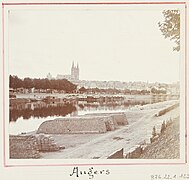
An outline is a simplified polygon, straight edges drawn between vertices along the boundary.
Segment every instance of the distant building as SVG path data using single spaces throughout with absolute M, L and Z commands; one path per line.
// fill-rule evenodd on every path
M 48 73 L 47 78 L 49 79 L 66 79 L 76 85 L 78 89 L 82 87 L 89 88 L 109 89 L 130 90 L 135 92 L 136 91 L 143 91 L 141 90 L 151 91 L 152 88 L 154 88 L 158 90 L 166 91 L 170 94 L 179 94 L 179 83 L 175 84 L 168 84 L 155 82 L 153 83 L 139 81 L 135 82 L 113 81 L 109 81 L 89 80 L 80 80 L 79 74 L 80 72 L 79 66 L 78 62 L 76 65 L 73 61 L 72 64 L 71 69 L 71 73 L 66 75 L 64 74 L 59 74 L 54 78 L 52 76 L 50 73 Z
M 56 78 L 57 79 L 66 79 L 70 81 L 72 80 L 72 79 L 71 75 L 64 75 L 58 74 Z
M 52 75 L 49 73 L 47 75 L 47 79 L 49 80 L 53 79 Z
M 74 66 L 74 61 L 72 64 L 71 72 L 71 76 L 73 80 L 79 80 L 79 66 L 77 62 L 77 66 Z
M 77 62 L 77 66 L 73 64 L 75 63 L 73 62 L 72 61 L 71 74 L 69 75 L 62 75 L 58 74 L 56 78 L 57 79 L 66 79 L 70 81 L 79 81 L 79 66 Z

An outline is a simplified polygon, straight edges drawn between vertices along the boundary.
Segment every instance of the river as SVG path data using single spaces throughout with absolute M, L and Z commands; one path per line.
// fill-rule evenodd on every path
M 13 105 L 10 106 L 9 121 L 9 134 L 16 135 L 18 134 L 31 132 L 37 130 L 41 123 L 48 120 L 52 120 L 57 118 L 74 116 L 81 115 L 89 113 L 112 112 L 120 112 L 137 105 L 141 105 L 150 104 L 161 101 L 163 100 L 158 99 L 154 99 L 149 98 L 145 99 L 139 99 L 141 100 L 132 99 L 121 101 L 107 102 L 109 103 L 97 102 L 89 103 L 81 101 L 74 102 L 58 103 L 47 103 L 40 101 L 29 103 L 17 103 Z

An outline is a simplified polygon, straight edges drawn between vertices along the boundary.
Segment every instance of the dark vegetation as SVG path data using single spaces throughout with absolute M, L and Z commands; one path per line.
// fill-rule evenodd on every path
M 27 78 L 21 79 L 16 76 L 9 75 L 9 87 L 15 89 L 22 88 L 26 89 L 30 89 L 34 88 L 39 90 L 40 89 L 45 90 L 49 90 L 50 93 L 53 90 L 65 91 L 67 93 L 71 93 L 75 91 L 77 87 L 76 85 L 65 79 L 55 80 L 56 79 L 50 80 L 46 78 L 44 79 L 40 79 L 34 78 L 36 79 Z

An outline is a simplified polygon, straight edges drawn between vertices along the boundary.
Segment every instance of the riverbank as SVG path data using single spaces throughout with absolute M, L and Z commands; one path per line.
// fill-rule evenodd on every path
M 145 142 L 149 143 L 153 127 L 156 126 L 157 131 L 160 131 L 163 120 L 164 121 L 171 119 L 169 118 L 173 119 L 179 116 L 179 107 L 178 107 L 158 117 L 154 115 L 161 110 L 170 106 L 171 106 L 178 101 L 167 101 L 164 102 L 133 107 L 125 111 L 129 124 L 119 128 L 113 131 L 101 134 L 70 134 L 56 135 L 52 135 L 57 145 L 66 147 L 63 151 L 44 153 L 41 154 L 42 158 L 47 159 L 69 159 L 73 158 L 96 159 L 105 159 L 109 157 L 109 155 L 118 150 L 124 148 L 124 155 L 131 150 L 131 149 L 137 145 L 139 145 L 145 141 Z
M 140 106 L 140 105 L 157 103 L 158 102 L 166 100 L 159 99 L 159 96 L 153 98 L 150 96 L 141 95 L 137 96 L 127 95 L 122 98 L 116 97 L 110 97 L 106 98 L 102 97 L 96 100 L 96 97 L 91 99 L 87 97 L 86 102 L 83 94 L 78 97 L 73 94 L 56 94 L 62 96 L 66 96 L 71 99 L 63 98 L 56 98 L 51 97 L 42 99 L 41 95 L 45 96 L 50 94 L 41 93 L 39 94 L 35 94 L 29 93 L 31 94 L 22 94 L 26 98 L 18 98 L 10 100 L 10 105 L 9 109 L 10 113 L 9 120 L 10 121 L 9 126 L 9 130 L 10 134 L 15 135 L 23 133 L 27 133 L 36 130 L 40 125 L 42 123 L 48 120 L 52 120 L 56 118 L 60 118 L 72 116 L 78 116 L 83 115 L 89 113 L 105 113 L 120 112 L 124 112 L 129 109 L 135 106 Z M 34 94 L 37 99 L 35 100 L 29 99 L 29 97 L 34 98 Z M 42 100 L 37 100 L 39 97 L 40 96 Z M 125 100 L 119 100 L 123 98 Z M 79 99 L 82 100 L 84 101 L 79 101 Z M 95 100 L 96 102 L 93 102 Z
M 179 126 L 180 128 L 179 122 L 179 118 L 176 118 L 166 129 L 156 141 L 146 147 L 145 151 L 143 152 L 139 158 L 142 159 L 179 159 L 180 157 L 180 133 Z
M 155 125 L 156 131 L 160 132 L 163 121 L 167 122 L 171 119 L 173 120 L 179 116 L 179 110 L 178 101 L 172 101 L 167 101 L 151 104 L 133 106 L 120 113 L 124 116 L 128 123 L 118 126 L 115 124 L 115 128 L 112 128 L 107 131 L 94 133 L 87 130 L 87 133 L 77 129 L 70 129 L 71 131 L 67 131 L 56 134 L 55 130 L 51 135 L 47 132 L 38 134 L 37 131 L 29 133 L 24 133 L 13 139 L 13 144 L 10 144 L 11 147 L 18 147 L 23 146 L 22 149 L 24 149 L 26 144 L 30 143 L 30 140 L 22 140 L 22 137 L 33 138 L 35 139 L 41 136 L 45 136 L 46 141 L 42 144 L 37 139 L 35 144 L 39 144 L 39 147 L 43 147 L 47 142 L 47 138 L 53 139 L 52 147 L 56 146 L 60 150 L 51 152 L 51 150 L 43 152 L 44 147 L 40 152 L 40 158 L 45 159 L 105 159 L 109 158 L 113 154 L 118 151 L 122 152 L 123 156 L 134 150 L 132 149 L 144 144 L 150 144 L 150 139 L 152 136 L 152 130 Z M 101 118 L 111 118 L 108 116 L 116 116 L 111 114 L 100 116 L 101 115 L 92 114 L 88 116 L 88 114 L 77 116 L 75 120 L 73 123 L 80 125 L 79 119 L 84 118 L 89 120 L 84 122 L 85 126 L 90 128 L 91 125 L 90 120 L 95 121 L 92 117 Z M 52 119 L 52 129 L 55 127 L 53 124 L 58 122 L 56 120 Z M 98 127 L 98 122 L 96 125 L 93 121 L 93 127 Z M 45 150 L 51 147 L 51 144 L 48 144 L 48 148 L 45 146 Z M 66 119 L 70 122 L 73 118 L 71 117 Z M 20 151 L 13 149 L 12 153 Z M 38 149 L 36 146 L 36 151 L 40 151 Z M 170 146 L 166 145 L 166 149 Z M 14 158 L 18 155 L 14 154 Z M 159 113 L 163 111 L 166 113 Z M 175 155 L 170 158 L 176 157 Z M 78 133 L 74 133 L 75 130 Z M 148 154 L 146 157 L 150 157 Z M 77 122 L 76 119 L 79 118 Z M 106 121 L 103 122 L 107 124 Z M 178 133 L 180 131 L 177 129 Z M 47 131 L 46 127 L 44 127 Z M 156 154 L 156 150 L 154 153 Z M 160 154 L 162 153 L 160 150 Z M 69 127 L 65 126 L 67 128 Z
M 71 94 L 61 93 L 26 93 L 28 94 L 22 93 L 18 93 L 14 95 L 16 95 L 16 99 L 23 99 L 38 100 L 42 100 L 47 97 L 50 97 L 56 99 L 63 99 L 65 98 L 67 100 L 77 100 L 81 99 L 81 100 L 91 96 L 94 98 L 98 98 L 96 99 L 103 97 L 120 97 L 125 99 L 126 100 L 140 100 L 151 99 L 155 98 L 156 99 L 169 100 L 174 99 L 172 100 L 178 99 L 178 97 L 173 95 L 161 94 L 124 94 L 102 94 L 98 93 L 88 94 L 81 94 L 75 93 Z M 15 100 L 14 100 L 12 101 L 17 101 Z

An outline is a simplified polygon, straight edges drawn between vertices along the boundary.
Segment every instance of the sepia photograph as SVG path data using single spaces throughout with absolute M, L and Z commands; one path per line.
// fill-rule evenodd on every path
M 184 48 L 181 35 L 181 22 L 184 23 L 181 14 L 180 6 L 162 5 L 141 6 L 124 4 L 77 4 L 73 5 L 35 5 L 19 8 L 8 8 L 7 13 L 7 56 L 8 98 L 9 110 L 6 122 L 8 126 L 9 159 L 121 159 L 126 162 L 130 159 L 138 159 L 139 163 L 141 159 L 165 160 L 169 159 L 176 160 L 181 159 L 181 147 L 181 136 L 180 123 L 184 123 L 185 119 L 181 117 L 180 99 L 186 96 L 181 91 L 181 85 L 184 75 L 181 68 L 185 60 L 183 56 Z

